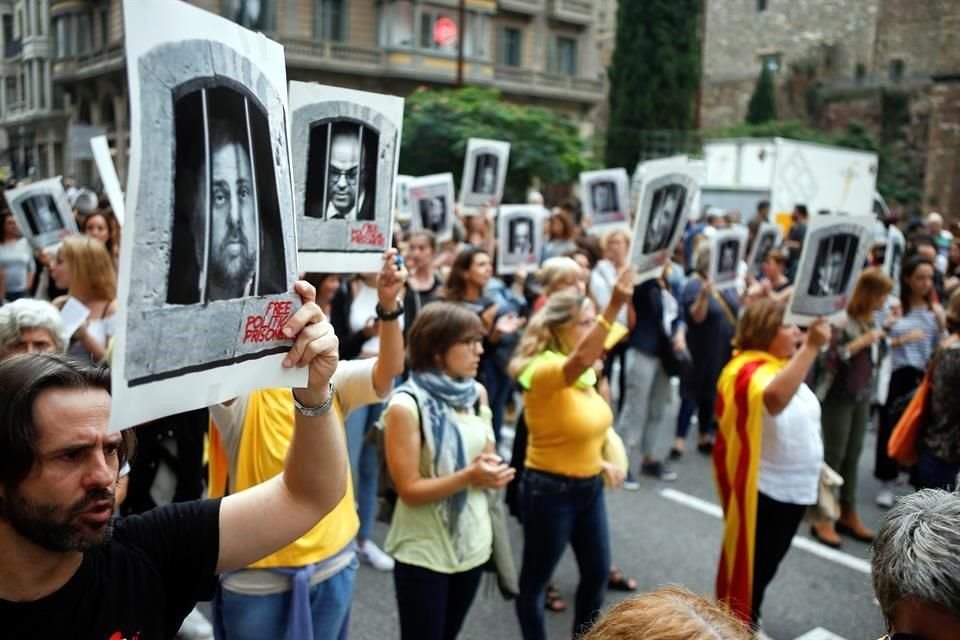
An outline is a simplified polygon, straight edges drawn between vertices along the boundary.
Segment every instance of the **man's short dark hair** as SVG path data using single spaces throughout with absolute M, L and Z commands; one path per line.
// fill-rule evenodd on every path
M 757 203 L 757 211 L 759 211 L 763 209 L 769 209 L 770 205 L 769 201 L 763 200 Z
M 15 487 L 28 475 L 35 462 L 38 435 L 34 419 L 35 402 L 38 396 L 47 389 L 84 390 L 98 388 L 110 393 L 110 371 L 104 367 L 96 368 L 85 365 L 60 354 L 25 354 L 12 357 L 0 362 L 0 459 L 0 486 Z M 120 466 L 124 464 L 133 453 L 135 438 L 133 431 L 129 429 L 123 432 L 119 454 Z
M 794 211 L 799 214 L 806 218 L 809 216 L 808 210 L 806 204 L 795 204 Z

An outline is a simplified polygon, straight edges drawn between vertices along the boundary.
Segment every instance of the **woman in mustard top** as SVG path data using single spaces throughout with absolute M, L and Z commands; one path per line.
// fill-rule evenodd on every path
M 568 543 L 572 546 L 581 574 L 575 602 L 573 635 L 584 633 L 602 607 L 610 568 L 610 554 L 607 518 L 603 493 L 604 475 L 613 486 L 621 485 L 625 472 L 604 461 L 602 451 L 613 426 L 613 411 L 595 389 L 596 377 L 594 365 L 603 354 L 604 340 L 621 307 L 632 297 L 634 272 L 626 269 L 618 278 L 611 300 L 601 316 L 592 301 L 569 290 L 552 295 L 543 308 L 532 318 L 509 368 L 524 390 L 525 412 L 529 437 L 520 500 L 525 540 L 516 608 L 524 640 L 545 640 L 543 613 L 547 584 Z

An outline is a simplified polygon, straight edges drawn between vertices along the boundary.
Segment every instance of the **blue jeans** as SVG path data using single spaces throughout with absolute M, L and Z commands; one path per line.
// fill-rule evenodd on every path
M 376 445 L 365 437 L 383 412 L 383 405 L 378 403 L 361 407 L 355 410 L 347 417 L 345 426 L 347 445 L 355 491 L 360 525 L 357 538 L 364 541 L 370 539 L 376 518 L 379 465 Z
M 609 538 L 602 479 L 598 476 L 580 479 L 542 472 L 527 468 L 524 473 L 521 486 L 521 499 L 524 535 L 522 565 L 519 582 L 520 594 L 516 602 L 516 609 L 524 640 L 545 640 L 544 607 L 546 587 L 568 543 L 572 546 L 580 573 L 580 579 L 575 599 L 573 635 L 577 636 L 589 629 L 603 605 L 611 563 Z
M 500 442 L 501 437 L 500 433 L 504 418 L 505 409 L 514 388 L 514 380 L 502 372 L 492 356 L 483 362 L 483 381 L 488 394 L 488 398 L 492 416 L 492 425 L 496 441 Z
M 916 489 L 934 488 L 952 491 L 956 489 L 958 473 L 960 473 L 960 465 L 950 463 L 936 456 L 929 449 L 921 448 L 918 461 L 912 470 L 911 477 L 912 483 Z
M 397 561 L 393 574 L 400 622 L 401 640 L 455 640 L 478 590 L 483 571 L 482 566 L 459 573 L 445 574 Z
M 222 619 L 228 640 L 262 640 L 266 638 L 283 639 L 286 635 L 291 591 L 261 596 L 240 594 L 222 588 Z M 358 564 L 356 556 L 351 564 L 326 580 L 310 587 L 310 603 L 312 616 L 314 640 L 346 640 L 348 636 L 350 610 Z

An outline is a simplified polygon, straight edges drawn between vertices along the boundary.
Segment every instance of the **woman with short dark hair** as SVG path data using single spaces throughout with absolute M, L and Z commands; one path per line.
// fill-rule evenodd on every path
M 515 472 L 495 454 L 495 443 L 485 390 L 475 379 L 483 350 L 484 330 L 478 316 L 463 306 L 439 301 L 423 308 L 408 332 L 409 379 L 393 392 L 384 415 L 387 465 L 399 498 L 384 547 L 396 560 L 394 576 L 402 640 L 449 640 L 456 637 L 477 591 L 483 569 L 492 552 L 492 526 L 485 489 L 500 489 L 511 480 Z

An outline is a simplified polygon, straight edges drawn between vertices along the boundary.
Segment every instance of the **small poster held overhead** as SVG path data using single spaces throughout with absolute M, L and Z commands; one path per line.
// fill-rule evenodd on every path
M 544 222 L 549 216 L 549 211 L 540 205 L 504 205 L 499 208 L 498 227 L 497 274 L 512 274 L 520 270 L 531 271 L 537 267 L 542 251 Z
M 465 208 L 496 207 L 501 203 L 509 160 L 510 146 L 508 142 L 475 138 L 469 138 L 467 145 L 460 192 L 460 204 Z
M 868 253 L 873 229 L 873 216 L 821 215 L 810 219 L 801 254 L 793 290 L 788 306 L 786 320 L 806 327 L 817 318 L 823 316 L 833 322 L 840 318 L 844 312 Z
M 107 195 L 113 214 L 119 225 L 123 226 L 125 214 L 123 194 L 118 176 L 114 165 L 106 136 L 98 136 L 91 139 L 91 146 L 94 160 L 101 178 L 103 188 Z
M 34 249 L 41 249 L 60 243 L 65 236 L 78 232 L 70 205 L 63 188 L 60 176 L 4 191 L 4 196 L 23 235 Z
M 395 183 L 395 200 L 394 207 L 397 218 L 402 221 L 409 221 L 411 218 L 411 212 L 409 190 L 409 184 L 413 177 L 408 175 L 397 175 Z
M 584 172 L 580 174 L 581 198 L 584 217 L 591 221 L 590 232 L 599 234 L 614 228 L 628 228 L 630 223 L 629 216 L 629 179 L 625 168 Z
M 403 98 L 310 83 L 290 82 L 290 95 L 292 146 L 300 266 L 304 271 L 345 272 L 377 272 L 381 265 L 381 255 L 391 244 L 394 185 L 397 172 L 404 103 Z
M 280 332 L 287 318 L 300 307 L 300 297 L 291 292 L 298 274 L 288 132 L 287 90 L 282 46 L 225 19 L 182 2 L 125 1 L 123 11 L 131 112 L 131 156 L 126 222 L 119 269 L 118 330 L 114 344 L 110 429 L 115 431 L 160 417 L 214 404 L 263 387 L 302 387 L 307 383 L 307 370 L 284 369 L 280 364 L 293 343 Z
M 452 239 L 453 231 L 453 222 L 454 184 L 452 172 L 412 178 L 408 184 L 408 189 L 411 212 L 411 227 L 414 231 L 421 230 L 429 230 L 435 234 L 439 243 Z
M 710 238 L 711 249 L 708 278 L 713 282 L 715 290 L 719 291 L 727 289 L 736 288 L 740 282 L 739 267 L 745 255 L 748 236 L 748 231 L 744 228 L 733 228 L 719 231 Z
M 759 226 L 750 251 L 750 256 L 747 262 L 751 272 L 755 275 L 762 273 L 762 264 L 771 250 L 779 248 L 782 242 L 782 230 L 779 224 L 773 223 L 762 223 Z
M 656 161 L 648 167 L 642 167 L 643 178 L 634 228 L 631 261 L 638 269 L 638 282 L 659 277 L 681 238 L 697 191 L 703 176 L 703 163 L 692 163 L 683 157 L 670 161 Z
M 884 257 L 884 270 L 893 281 L 893 287 L 891 294 L 896 297 L 900 297 L 900 279 L 904 254 L 906 247 L 906 240 L 899 228 L 891 224 L 887 231 L 887 242 Z

